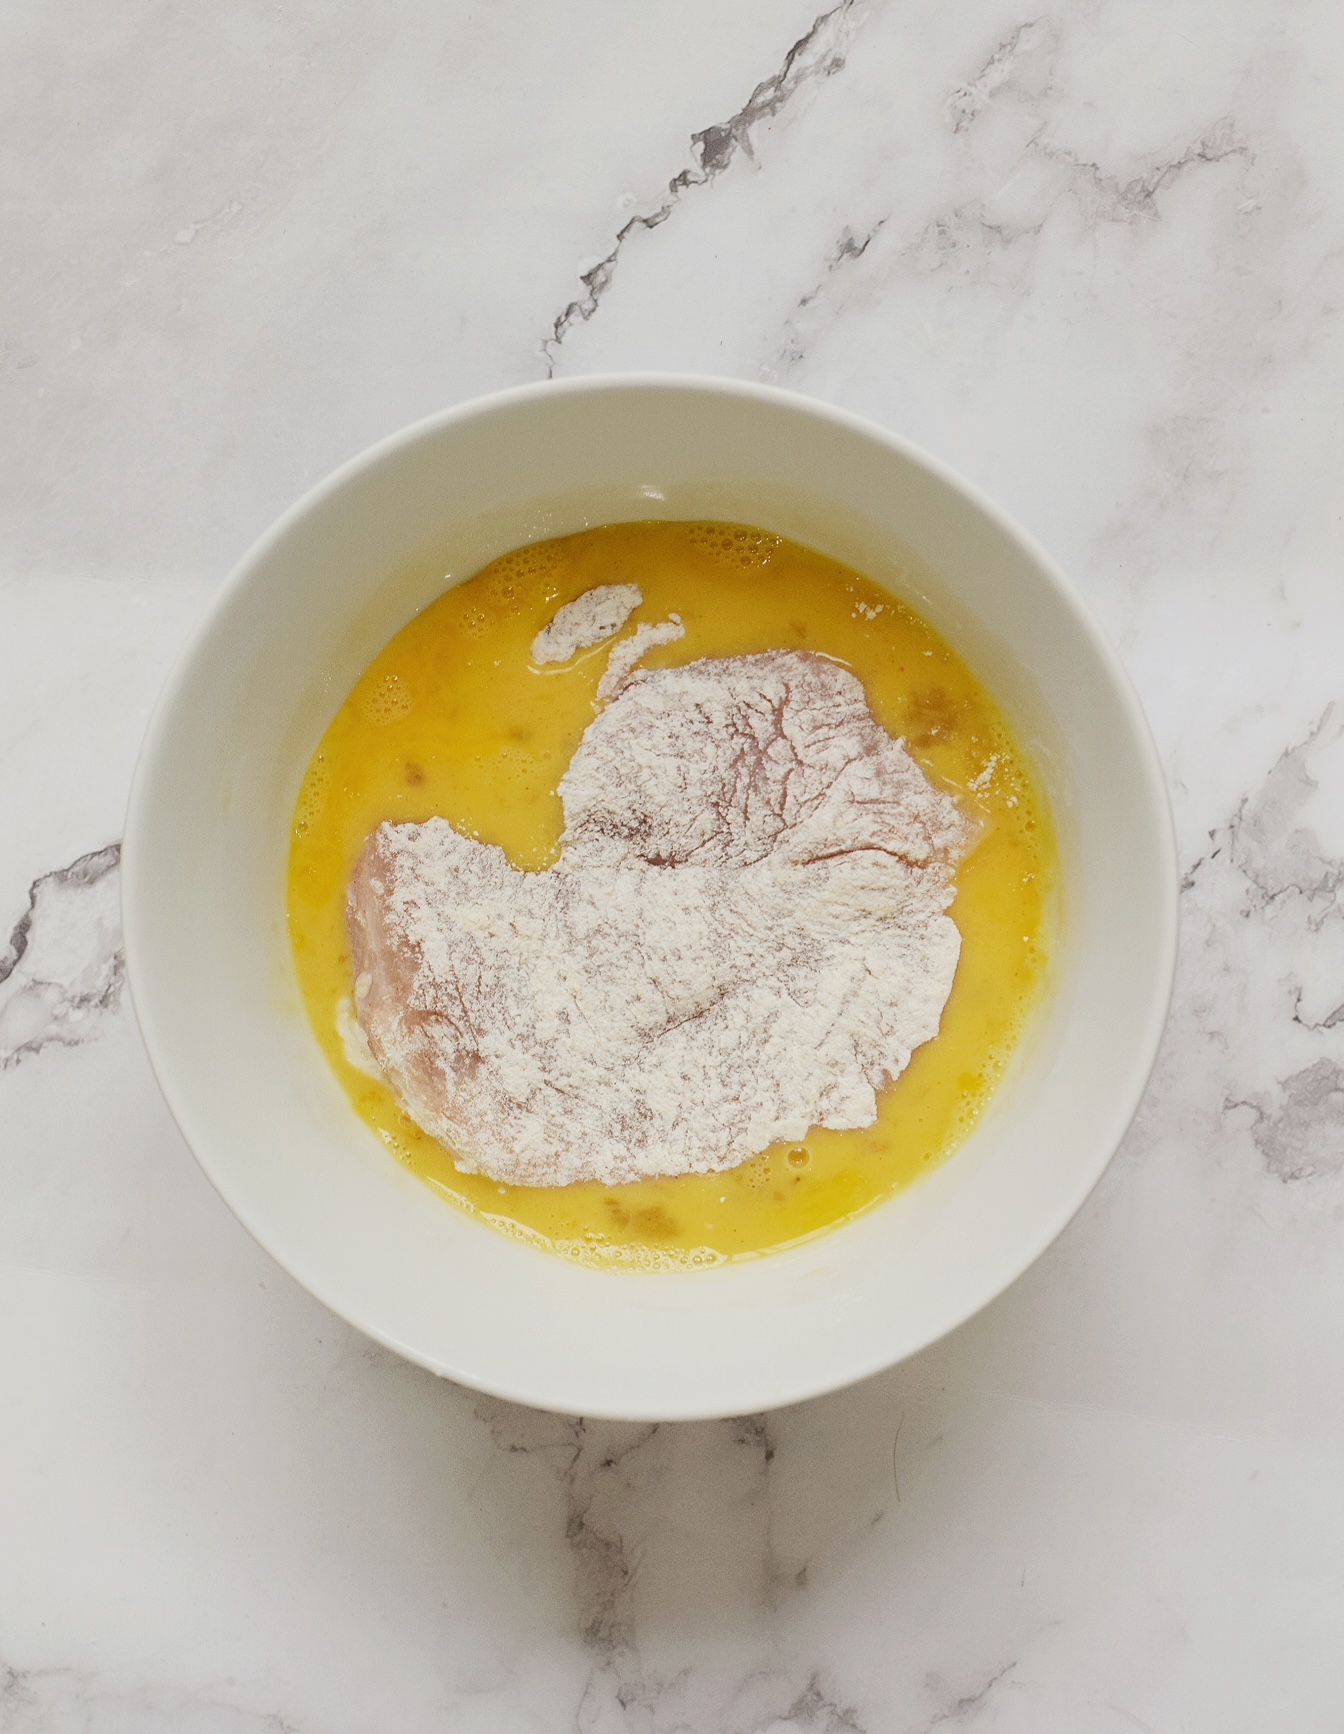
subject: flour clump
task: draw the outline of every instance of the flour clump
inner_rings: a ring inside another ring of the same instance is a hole
[[[961,938],[948,915],[954,869],[974,839],[972,825],[871,715],[860,681],[839,665],[809,652],[776,651],[632,673],[588,728],[559,787],[566,821],[559,861],[545,872],[519,872],[499,849],[460,835],[446,821],[380,826],[368,840],[350,885],[349,915],[360,1027],[404,1111],[451,1150],[460,1168],[512,1183],[547,1186],[723,1170],[812,1127],[861,1128],[876,1119],[876,1092],[900,1074],[915,1048],[936,1034],[957,965]]]
[[[685,636],[685,628],[678,615],[672,614],[667,622],[652,624],[640,623],[630,637],[614,646],[609,656],[607,668],[598,684],[597,697],[601,702],[611,699],[626,685],[635,666],[650,649],[677,641]]]
[[[631,614],[643,601],[642,592],[633,583],[596,586],[558,610],[551,622],[536,635],[531,646],[531,661],[538,666],[566,662],[580,650],[595,646],[619,632]]]

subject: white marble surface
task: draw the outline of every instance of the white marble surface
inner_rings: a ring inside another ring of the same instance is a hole
[[[0,13],[0,637],[0,934],[0,1157],[0,1732],[207,1734],[530,1731],[1076,1734],[1337,1734],[1344,1722],[1344,556],[1339,416],[1344,397],[1344,12],[1325,0],[844,0],[818,19],[803,0],[304,6],[249,0],[208,8],[16,0]],[[1130,664],[1169,765],[1187,874],[1182,965],[1168,1041],[1140,1120],[1083,1216],[1017,1288],[950,1340],[868,1385],[783,1414],[684,1427],[586,1426],[485,1401],[406,1367],[343,1328],[266,1260],[200,1178],[157,1096],[121,989],[114,848],[138,735],[165,669],[231,561],[302,487],[372,439],[442,404],[546,374],[653,365],[770,379],[855,408],[921,441],[994,493],[1062,559]]]

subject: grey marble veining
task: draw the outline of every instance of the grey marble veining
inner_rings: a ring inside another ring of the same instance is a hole
[[[753,134],[779,117],[799,90],[812,80],[831,78],[844,69],[844,49],[863,13],[858,0],[842,0],[818,16],[806,33],[790,46],[778,70],[757,84],[744,104],[727,119],[697,130],[691,137],[692,165],[678,169],[657,201],[627,218],[618,229],[610,252],[579,272],[584,294],[568,303],[555,319],[551,334],[541,345],[548,377],[554,377],[561,347],[573,326],[592,320],[614,278],[622,248],[633,237],[655,229],[671,217],[682,197],[693,189],[708,186],[731,165],[740,152],[753,160]]]
[[[1344,172],[1337,145],[1344,20],[1328,0],[1008,0],[739,4],[429,7],[315,13],[250,0],[200,18],[147,1],[117,12],[75,0],[58,15],[25,1],[0,19],[5,224],[0,380],[0,1556],[0,1734],[554,1730],[1230,1734],[1338,1734],[1344,1588],[1344,532],[1338,506],[1344,366]],[[1180,973],[1165,1045],[1142,1111],[1095,1197],[1048,1255],[991,1309],[919,1358],[855,1389],[781,1413],[685,1427],[622,1427],[529,1413],[437,1382],[355,1336],[277,1271],[222,1207],[185,1152],[148,1072],[121,981],[116,842],[137,743],[158,685],[220,576],[299,489],[374,438],[446,402],[548,374],[662,365],[772,380],[849,406],[924,443],[999,498],[1061,560],[1121,651],[1149,710],[1170,779],[1185,875]]]
[[[124,980],[118,901],[119,844],[111,844],[36,879],[28,890],[28,904],[14,928],[0,963],[0,1069],[9,1068],[55,1044],[71,1048],[97,1036],[102,1016],[118,1011]]]

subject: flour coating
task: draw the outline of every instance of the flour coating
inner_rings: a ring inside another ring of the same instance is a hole
[[[876,1092],[902,1072],[915,1048],[936,1034],[958,961],[960,936],[949,916],[953,871],[974,837],[970,823],[871,716],[860,681],[839,665],[812,653],[779,651],[635,673],[587,729],[560,786],[566,824],[558,863],[538,874],[513,869],[501,850],[460,835],[443,819],[377,828],[351,879],[349,922],[355,968],[369,983],[355,1010],[373,1053],[407,1114],[452,1151],[459,1168],[509,1182],[548,1186],[728,1169],[779,1140],[801,1140],[811,1127],[860,1128],[876,1119]]]

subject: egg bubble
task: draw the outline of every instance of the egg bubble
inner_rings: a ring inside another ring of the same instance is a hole
[[[783,543],[783,538],[754,528],[729,524],[707,522],[691,526],[689,541],[719,563],[751,569],[768,566]]]
[[[294,826],[296,833],[301,836],[306,835],[323,810],[331,782],[330,771],[323,754],[319,753],[314,758],[305,775],[296,804]]]
[[[487,566],[474,582],[478,585],[486,607],[496,619],[507,618],[521,613],[536,601],[537,587],[562,575],[567,565],[565,556],[554,543],[537,543],[515,549]]]
[[[768,1154],[763,1153],[749,1159],[736,1169],[736,1178],[751,1190],[764,1190],[771,1182],[771,1166]]]
[[[396,673],[387,673],[376,680],[360,698],[359,709],[364,720],[379,725],[391,723],[409,714],[413,707],[413,699],[403,680]]]
[[[611,1268],[652,1273],[665,1273],[706,1268],[726,1262],[725,1255],[707,1246],[683,1248],[660,1248],[639,1244],[616,1244],[586,1235],[580,1239],[553,1239],[511,1217],[484,1211],[481,1218],[508,1237],[556,1254],[570,1262],[592,1268]]]

